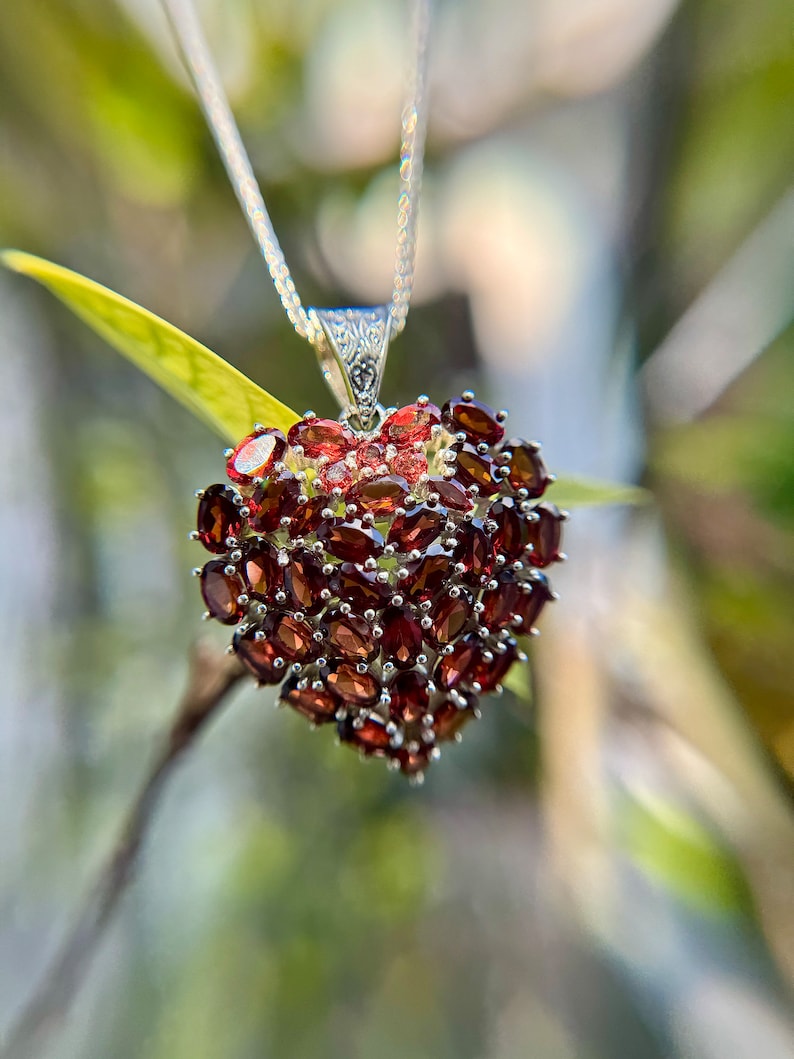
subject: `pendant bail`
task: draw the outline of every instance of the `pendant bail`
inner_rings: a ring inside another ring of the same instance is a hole
[[[350,307],[331,309],[312,308],[309,312],[320,324],[316,348],[324,379],[345,412],[356,416],[363,430],[370,429],[378,411],[378,400],[391,334],[391,317],[388,305],[359,308]]]

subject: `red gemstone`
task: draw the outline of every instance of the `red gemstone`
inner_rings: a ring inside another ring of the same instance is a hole
[[[507,559],[517,560],[522,556],[529,541],[529,524],[515,499],[511,497],[504,497],[495,501],[491,506],[488,513],[488,518],[494,520],[497,524],[497,529],[493,531],[492,538],[495,552],[503,554]]]
[[[492,650],[493,660],[488,660],[481,658],[475,666],[472,679],[479,684],[483,693],[493,690],[503,679],[512,665],[517,660],[518,652],[515,640],[511,640],[507,643],[499,645],[504,651]]]
[[[450,699],[442,703],[434,710],[433,719],[433,729],[437,741],[444,741],[453,738],[466,722],[470,720],[475,716],[474,712],[477,702],[477,696],[472,693],[463,691],[458,694],[466,701],[464,705],[459,705]]]
[[[384,612],[380,621],[383,631],[381,639],[381,648],[384,660],[392,661],[397,668],[406,669],[414,665],[422,649],[422,630],[417,620],[408,608],[389,607]]]
[[[388,535],[388,543],[393,544],[398,551],[406,552],[417,549],[422,551],[435,541],[442,531],[447,518],[446,511],[438,507],[432,508],[425,505],[417,505],[405,514],[395,517]]]
[[[353,481],[353,474],[344,461],[338,461],[324,467],[318,472],[316,480],[320,487],[329,493],[333,490],[338,488],[344,493],[349,489]]]
[[[390,466],[394,473],[403,477],[411,484],[416,484],[420,477],[427,473],[428,465],[426,457],[420,452],[408,450],[399,452],[391,461]]]
[[[277,654],[290,661],[307,662],[318,653],[318,645],[313,638],[313,629],[306,621],[300,621],[290,614],[274,614],[267,616],[263,629],[267,638],[277,650]]]
[[[229,479],[238,484],[249,484],[255,478],[264,478],[269,476],[275,464],[283,459],[287,443],[284,434],[278,429],[273,428],[250,434],[237,445],[227,463],[227,472]]]
[[[292,517],[289,529],[290,538],[306,537],[309,533],[314,532],[323,520],[322,511],[329,506],[329,498],[321,493],[309,498],[305,503],[299,503]]]
[[[467,513],[473,507],[473,500],[457,482],[441,477],[430,477],[427,482],[428,494],[437,494],[442,505],[448,509]]]
[[[538,446],[520,439],[512,439],[501,447],[509,470],[508,481],[515,490],[526,489],[530,498],[540,497],[544,492],[549,482],[549,476],[544,463],[540,455]]]
[[[339,707],[338,701],[327,689],[316,689],[297,675],[292,675],[284,684],[280,693],[280,698],[314,724],[319,724],[334,721],[336,712]]]
[[[475,586],[480,584],[482,577],[490,573],[493,563],[493,555],[491,543],[479,520],[462,523],[457,533],[457,542],[453,551],[453,560],[455,564],[461,564],[465,569],[460,576],[468,583]]]
[[[561,525],[563,518],[556,506],[545,501],[534,508],[534,512],[539,516],[537,520],[529,523],[529,533],[530,541],[533,545],[533,550],[529,557],[532,564],[537,567],[545,567],[558,558],[561,539]]]
[[[431,642],[440,648],[451,642],[460,634],[471,617],[473,606],[471,598],[463,591],[457,597],[446,594],[442,594],[428,612],[433,623],[431,628],[426,634]]]
[[[492,409],[476,400],[465,401],[460,397],[450,399],[444,406],[441,413],[443,425],[452,433],[464,432],[467,436],[477,442],[484,442],[490,445],[498,443],[504,436],[504,428],[497,420]]]
[[[349,450],[355,447],[355,439],[351,431],[337,421],[325,419],[305,419],[293,425],[289,430],[288,440],[291,447],[302,446],[304,455],[308,458],[315,459],[321,456],[327,456],[331,462],[341,460]]]
[[[370,441],[361,441],[355,451],[356,464],[359,469],[368,468],[375,469],[386,463],[385,451],[384,446],[376,442]]]
[[[370,512],[374,517],[392,515],[398,507],[402,506],[409,491],[409,487],[406,479],[393,475],[388,475],[378,478],[361,481],[348,492],[347,497],[348,503],[355,504],[366,512]]]
[[[406,724],[413,724],[419,722],[429,709],[430,693],[428,687],[428,678],[424,675],[415,670],[398,673],[388,688],[391,698],[389,710],[393,718]]]
[[[242,566],[242,571],[248,586],[249,593],[256,598],[270,600],[280,588],[282,583],[282,573],[278,561],[276,549],[266,541],[259,539],[251,547],[246,550]]]
[[[404,407],[394,412],[386,419],[381,427],[380,436],[386,442],[401,446],[429,440],[432,432],[432,427],[440,423],[441,419],[441,413],[435,405],[428,403],[423,405],[413,404]]]
[[[346,615],[336,611],[324,617],[323,623],[327,631],[327,639],[332,648],[345,658],[359,662],[363,661],[368,662],[373,660],[379,652],[379,644],[372,634],[371,628],[364,619],[351,613]]]
[[[259,640],[255,639],[253,631],[248,631],[245,636],[235,636],[234,643],[234,648],[239,657],[243,662],[257,677],[262,683],[269,684],[279,683],[284,674],[284,665],[276,668],[274,664],[279,655],[277,648],[265,639]]]
[[[272,532],[280,528],[281,518],[293,516],[299,505],[298,499],[301,494],[300,482],[290,471],[285,471],[271,478],[255,491],[251,502],[252,514],[250,521],[252,528],[258,532],[265,533]]]
[[[515,609],[515,616],[522,617],[521,632],[528,632],[535,624],[545,604],[553,598],[551,588],[547,580],[543,575],[536,574],[531,581],[525,582],[519,601]]]
[[[440,687],[450,690],[461,684],[468,684],[474,679],[473,675],[481,659],[482,649],[480,637],[471,632],[456,643],[452,652],[447,655],[442,655],[435,672],[436,681]]]
[[[391,592],[390,587],[378,581],[376,577],[377,571],[365,571],[352,563],[342,563],[331,585],[331,589],[338,595],[341,600],[348,602],[361,609],[378,609],[384,606]]]
[[[407,563],[406,568],[409,576],[405,581],[407,594],[415,601],[423,601],[431,599],[449,580],[451,573],[451,555],[441,545],[435,544],[429,547],[421,558]]]
[[[304,550],[295,550],[290,555],[290,562],[283,569],[284,588],[294,609],[309,614],[314,614],[323,609],[325,603],[320,596],[321,591],[328,587],[327,580],[322,571],[322,564],[315,556]]]
[[[422,772],[427,766],[430,759],[431,748],[426,746],[420,746],[415,749],[401,748],[394,756],[399,763],[401,772],[406,775],[414,775]]]
[[[482,614],[482,622],[490,628],[496,628],[507,625],[516,612],[521,596],[521,589],[513,574],[509,571],[504,571],[498,578],[498,588],[484,592],[481,601],[484,607]]]
[[[391,735],[387,732],[385,722],[378,717],[373,716],[365,719],[360,727],[356,727],[353,723],[347,723],[342,726],[341,737],[343,741],[356,747],[369,756],[381,757],[386,756],[390,748]]]
[[[495,495],[499,490],[500,483],[494,479],[493,473],[496,465],[491,457],[487,454],[479,454],[472,445],[455,445],[452,450],[456,453],[455,480],[466,488],[474,486],[478,489],[478,494],[485,497]]]
[[[199,539],[206,549],[216,554],[223,553],[229,550],[225,542],[228,537],[237,537],[242,527],[242,518],[239,507],[233,501],[239,495],[231,488],[217,483],[205,490],[199,502],[197,516],[197,527]]]
[[[382,534],[358,520],[346,520],[342,518],[334,518],[322,523],[316,531],[317,538],[323,542],[327,550],[333,556],[343,561],[362,563],[368,558],[376,557],[382,553],[384,542]]]
[[[244,607],[237,602],[238,597],[245,592],[245,587],[241,578],[236,574],[229,575],[224,572],[227,564],[222,560],[212,560],[206,564],[202,570],[200,580],[202,595],[208,611],[214,619],[228,625],[237,624],[243,616]]]
[[[328,674],[326,679],[327,685],[340,701],[347,705],[358,706],[366,706],[373,705],[380,697],[380,684],[376,678],[371,672],[359,673],[355,664],[347,662],[337,662]]]

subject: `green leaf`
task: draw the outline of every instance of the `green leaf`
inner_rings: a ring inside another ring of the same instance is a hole
[[[626,505],[635,505],[647,503],[651,500],[651,494],[641,487],[580,477],[561,477],[549,488],[548,497],[557,507],[566,508],[588,506],[621,504]]]
[[[0,253],[0,262],[10,269],[33,278],[47,288],[105,340],[226,440],[235,443],[250,432],[255,421],[287,431],[301,417],[258,386],[212,351],[154,314],[104,287],[68,269],[20,251],[9,250]]]

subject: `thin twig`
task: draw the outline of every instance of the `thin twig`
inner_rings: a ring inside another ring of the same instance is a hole
[[[198,644],[192,653],[187,686],[159,752],[124,820],[117,842],[86,896],[75,922],[44,976],[7,1036],[0,1054],[0,1059],[27,1059],[39,1053],[66,1013],[84,978],[101,940],[135,874],[140,851],[164,787],[175,765],[245,672],[237,659],[221,654],[204,644]]]

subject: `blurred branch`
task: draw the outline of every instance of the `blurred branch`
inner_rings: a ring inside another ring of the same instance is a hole
[[[223,703],[244,672],[236,658],[227,656],[204,644],[197,644],[191,656],[187,686],[158,753],[123,823],[115,846],[88,892],[74,924],[30,1000],[9,1032],[0,1053],[0,1059],[24,1059],[39,1052],[65,1015],[86,974],[100,942],[136,872],[140,851],[166,783],[174,767],[211,717]]]

